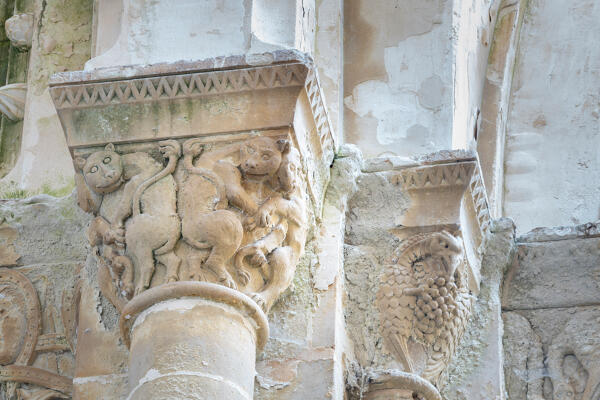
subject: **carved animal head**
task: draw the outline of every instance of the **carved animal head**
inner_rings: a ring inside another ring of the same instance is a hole
[[[106,146],[104,150],[92,153],[86,160],[80,157],[75,158],[75,165],[82,173],[86,183],[92,191],[102,194],[110,193],[118,189],[123,184],[123,165],[120,155],[115,152],[114,145],[111,143]]]
[[[287,193],[293,192],[297,188],[300,183],[300,171],[301,165],[299,152],[295,149],[288,145],[288,150],[285,152],[279,169],[277,175],[281,189]]]
[[[26,327],[26,320],[24,315],[18,306],[19,302],[9,286],[0,286],[0,365],[6,365],[13,364],[17,358],[21,349]]]
[[[258,137],[247,141],[240,147],[240,167],[245,176],[255,177],[259,178],[264,177],[271,177],[276,174],[281,164],[283,153],[289,149],[289,141],[283,139],[277,141],[271,138],[265,137]]]
[[[447,279],[453,276],[457,268],[462,257],[462,244],[460,239],[445,231],[444,231],[433,234],[429,246],[432,257],[439,263],[440,272],[444,275],[441,275]]]

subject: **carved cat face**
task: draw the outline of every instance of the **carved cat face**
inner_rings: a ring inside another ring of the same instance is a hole
[[[21,349],[26,327],[26,320],[22,313],[14,304],[18,304],[17,299],[10,293],[10,289],[0,287],[0,296],[3,296],[0,300],[0,365],[6,365],[13,364],[18,356]]]
[[[272,176],[279,170],[282,158],[282,154],[289,146],[288,140],[280,140],[276,141],[267,137],[259,137],[247,141],[240,149],[240,167],[245,176],[261,177]]]
[[[289,193],[295,190],[299,186],[300,173],[299,169],[301,164],[299,154],[296,149],[290,149],[283,157],[278,173],[278,177],[281,188],[284,192]]]
[[[103,194],[110,193],[118,189],[123,182],[123,167],[120,155],[115,152],[113,144],[108,144],[103,151],[99,151],[91,154],[86,160],[79,158],[75,160],[83,175],[86,183],[90,189],[97,193]]]

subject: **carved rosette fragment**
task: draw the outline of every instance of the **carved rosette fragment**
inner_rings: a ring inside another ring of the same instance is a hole
[[[36,290],[26,276],[17,271],[0,268],[0,383],[5,383],[5,387],[0,389],[0,397],[3,393],[8,400],[34,394],[41,397],[26,397],[30,398],[46,398],[50,399],[69,398],[72,392],[72,379],[50,371],[31,366],[37,354],[56,350],[63,351],[67,348],[57,348],[57,344],[60,340],[60,335],[54,334],[41,335],[41,312]],[[21,387],[22,383],[29,387]]]

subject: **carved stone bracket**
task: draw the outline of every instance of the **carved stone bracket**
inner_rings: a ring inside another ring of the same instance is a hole
[[[414,235],[404,241],[392,259],[385,267],[380,288],[377,294],[377,305],[380,311],[381,329],[385,347],[402,365],[405,371],[422,377],[437,384],[446,368],[463,334],[471,312],[472,298],[467,287],[464,265],[462,240],[445,231]]]
[[[415,378],[424,379],[438,386],[466,328],[474,300],[479,288],[480,249],[482,241],[489,228],[489,216],[484,189],[480,188],[480,177],[478,163],[474,156],[460,152],[426,156],[422,164],[395,171],[388,175],[391,182],[400,186],[410,199],[409,209],[400,219],[400,225],[391,232],[403,241],[385,266],[377,299],[381,322],[381,332],[386,350],[400,363],[404,372]],[[398,389],[405,389],[409,396],[417,393],[399,383]]]

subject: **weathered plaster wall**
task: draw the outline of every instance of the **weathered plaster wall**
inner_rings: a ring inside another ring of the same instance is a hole
[[[502,307],[505,327],[504,348],[506,387],[510,399],[558,399],[593,400],[600,396],[600,341],[598,334],[600,327],[600,242],[597,225],[588,224],[583,226],[540,230],[519,238],[517,258],[505,277]]]
[[[343,78],[343,2],[339,0],[321,0],[316,3],[316,25],[314,59],[319,70],[321,85],[327,105],[332,128],[336,138],[340,138],[342,126],[343,113],[341,109],[343,102],[342,96]]]
[[[122,13],[119,18],[108,6],[98,4],[95,40],[96,46],[95,57],[86,64],[86,69],[121,65],[144,64],[197,60],[220,56],[260,53],[281,49],[295,48],[313,54],[316,28],[316,5],[314,0],[286,0],[275,3],[262,0],[183,0],[175,2],[140,0],[121,0],[121,2],[111,1],[113,7],[122,6]],[[257,58],[256,63],[262,63],[261,59]]]
[[[595,50],[594,43],[600,32],[597,22],[600,17],[600,4],[592,0],[583,0],[550,2],[530,0],[522,31],[514,75],[507,128],[505,163],[504,214],[514,219],[520,233],[539,226],[557,226],[583,223],[596,220],[599,216],[600,180],[600,112],[598,86],[600,63],[600,53]]]
[[[344,3],[344,136],[346,142],[357,144],[366,158],[387,155],[407,156],[451,148],[452,102],[453,90],[452,53],[452,1],[438,0],[384,1],[359,0]]]
[[[477,130],[481,124],[480,119],[482,96],[489,52],[496,20],[497,11],[501,0],[467,1],[463,0],[454,2],[453,23],[456,34],[454,73],[454,94],[452,130],[452,146],[456,149],[474,148]]]

